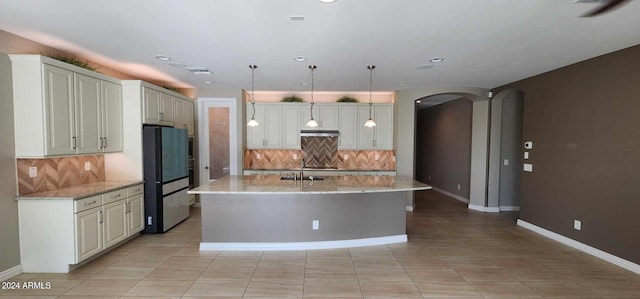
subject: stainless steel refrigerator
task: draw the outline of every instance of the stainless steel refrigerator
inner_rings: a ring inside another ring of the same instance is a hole
[[[189,202],[187,191],[189,184],[188,161],[188,145],[187,130],[156,126],[143,126],[143,151],[145,190],[145,226],[144,233],[160,233],[165,232],[189,216]]]

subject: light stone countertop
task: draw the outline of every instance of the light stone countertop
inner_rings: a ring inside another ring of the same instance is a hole
[[[16,200],[41,200],[54,199],[59,200],[63,199],[70,200],[76,200],[104,193],[141,184],[143,184],[143,181],[101,181],[103,182],[98,182],[63,188],[51,191],[40,192],[16,197]]]
[[[432,189],[432,187],[423,183],[404,177],[377,176],[327,176],[322,180],[310,181],[306,180],[302,182],[298,181],[280,180],[280,175],[259,175],[257,176],[227,176],[211,182],[209,184],[197,187],[188,191],[189,194],[275,194],[328,194],[351,193],[384,192],[409,191]]]

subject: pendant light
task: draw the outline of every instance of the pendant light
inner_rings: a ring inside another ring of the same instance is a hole
[[[249,65],[250,70],[251,68],[252,81],[251,98],[252,98],[251,102],[252,106],[252,116],[248,123],[247,122],[247,126],[251,127],[255,127],[259,125],[259,124],[255,119],[255,105],[254,86],[254,72],[257,67],[257,65]]]
[[[318,127],[318,122],[314,119],[313,115],[314,97],[314,70],[318,67],[314,65],[310,65],[308,66],[311,71],[311,95],[310,116],[310,120],[307,122],[306,126],[308,127],[312,127],[313,128]]]
[[[370,72],[370,81],[369,100],[369,119],[365,122],[364,126],[367,127],[372,128],[376,126],[375,122],[372,118],[372,77],[373,69],[375,69],[375,65],[368,65],[367,68]]]

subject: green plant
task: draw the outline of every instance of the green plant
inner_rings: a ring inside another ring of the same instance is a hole
[[[303,99],[297,96],[293,95],[291,96],[286,96],[281,99],[281,102],[303,102]]]
[[[97,72],[97,69],[89,64],[87,61],[81,60],[73,56],[65,55],[44,55],[51,58],[70,64],[86,69],[92,71]]]
[[[171,91],[184,95],[183,91],[180,89],[176,87],[167,86],[163,86],[163,88],[164,88]]]
[[[342,102],[353,103],[357,103],[358,101],[357,99],[349,96],[344,96],[340,98],[335,102]]]

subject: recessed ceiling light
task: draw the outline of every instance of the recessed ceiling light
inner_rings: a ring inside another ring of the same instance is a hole
[[[332,3],[338,1],[336,0],[320,0],[321,3]]]
[[[171,60],[171,58],[167,56],[163,55],[156,55],[155,58],[163,61],[167,61]]]
[[[439,63],[445,60],[443,59],[445,58],[439,57],[435,57],[431,59],[430,58],[429,62],[434,63]]]
[[[301,56],[296,56],[293,58],[295,61],[302,62],[307,61],[307,57]]]
[[[173,62],[169,62],[168,65],[175,67],[179,67],[181,68],[186,66],[187,65],[183,63]]]
[[[298,83],[301,85],[307,85],[310,83],[307,81],[302,81]]]
[[[203,81],[202,83],[209,85],[213,84],[213,82],[211,81]]]
[[[425,69],[429,69],[433,67],[433,65],[431,64],[423,64],[419,65],[415,68],[423,70]]]
[[[396,85],[399,86],[406,86],[408,83],[404,81],[400,82],[397,82]]]
[[[293,21],[302,21],[304,20],[304,16],[290,16],[290,20]]]

